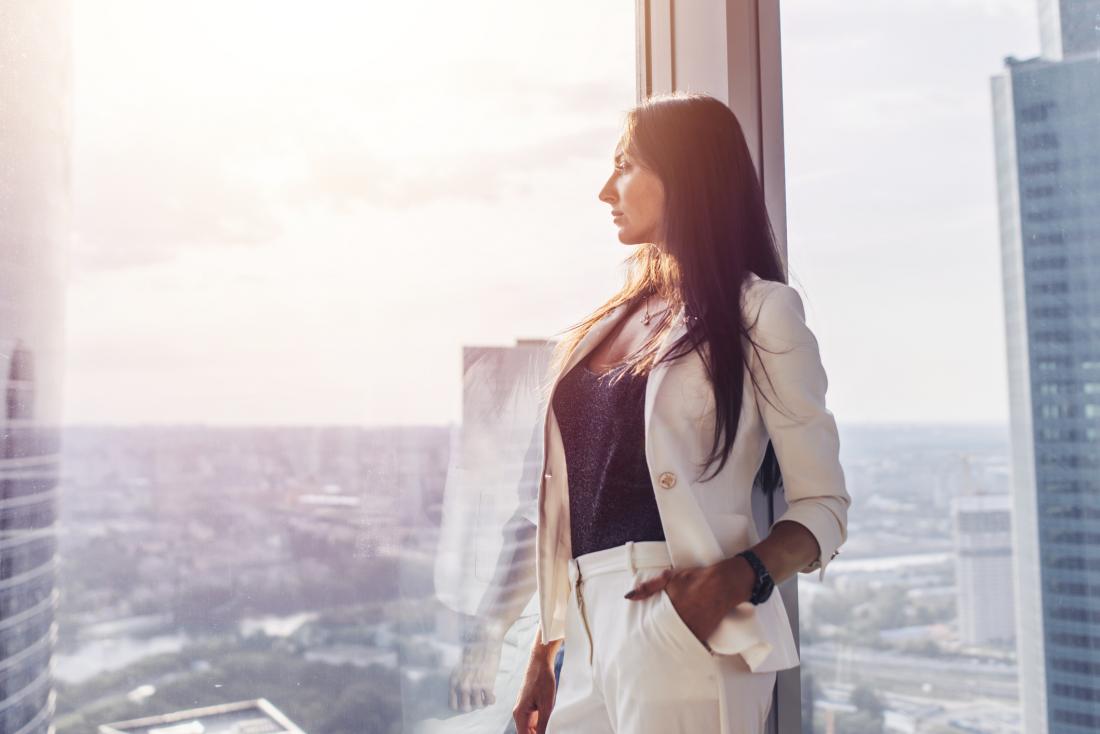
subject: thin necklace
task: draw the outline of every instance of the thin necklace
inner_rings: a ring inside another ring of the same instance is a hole
[[[643,325],[649,325],[650,322],[653,316],[659,315],[665,311],[669,310],[672,306],[667,306],[663,309],[653,314],[649,314],[648,303],[648,294],[645,298],[645,313],[642,319]]]

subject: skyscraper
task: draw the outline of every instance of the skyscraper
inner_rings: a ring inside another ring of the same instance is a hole
[[[992,83],[1013,454],[1013,526],[1016,566],[1017,631],[1023,728],[1028,734],[1095,732],[1100,729],[1100,297],[1100,62],[1100,0],[1039,0],[1042,54],[1029,60],[1006,59],[1005,69]]]
[[[69,154],[71,119],[70,9],[68,0],[50,0],[32,3],[0,3],[0,397],[0,687],[0,732],[7,734],[48,734],[53,731],[54,694],[49,669],[56,635],[56,532],[59,447],[63,250],[70,229]]]
[[[977,494],[955,497],[952,502],[956,555],[956,575],[959,639],[965,645],[983,645],[1014,640],[1015,635],[1012,564],[1011,525],[1011,497],[1003,494]]]

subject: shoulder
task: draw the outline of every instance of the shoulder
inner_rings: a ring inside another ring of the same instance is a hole
[[[813,338],[806,324],[806,313],[801,295],[795,288],[785,283],[752,276],[746,281],[743,293],[743,306],[745,313],[746,325],[750,332],[769,338],[790,342],[804,342]]]
[[[750,272],[742,287],[742,305],[750,324],[758,317],[766,321],[787,318],[795,314],[801,319],[805,320],[805,311],[801,296],[795,288],[780,281],[764,279]]]

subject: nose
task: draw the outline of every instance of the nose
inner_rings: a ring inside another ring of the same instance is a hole
[[[598,199],[613,206],[615,202],[614,189],[611,183],[613,177],[609,177],[609,178],[600,191],[598,195]]]

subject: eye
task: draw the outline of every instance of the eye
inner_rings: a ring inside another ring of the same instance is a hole
[[[622,172],[625,171],[629,164],[622,162],[615,165],[615,170]]]

